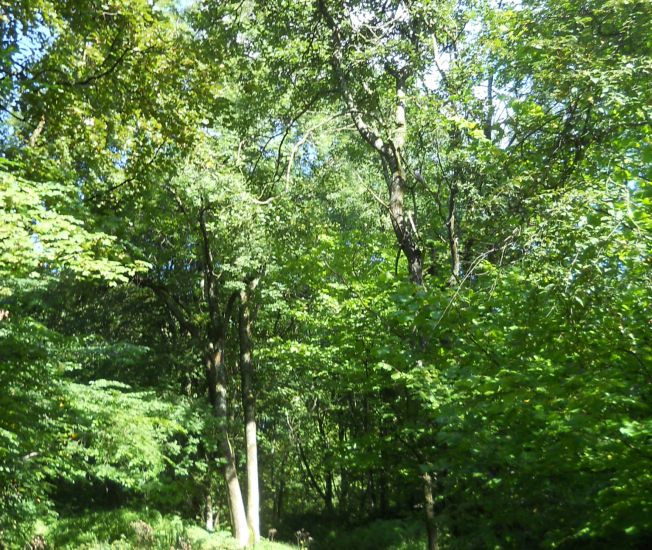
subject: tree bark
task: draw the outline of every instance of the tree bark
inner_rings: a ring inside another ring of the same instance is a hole
[[[384,158],[391,172],[389,209],[393,228],[399,244],[408,262],[408,270],[412,281],[418,285],[423,285],[423,266],[422,253],[417,244],[417,230],[413,215],[405,211],[406,174],[402,161],[402,151],[405,145],[407,130],[407,123],[405,109],[405,94],[404,85],[407,74],[396,74],[396,87],[395,130],[393,139],[384,152]]]
[[[425,519],[428,543],[427,550],[438,550],[438,537],[435,512],[434,509],[434,502],[432,486],[432,479],[430,473],[425,473],[422,475],[424,494]]]
[[[486,109],[485,117],[484,134],[485,138],[491,141],[492,139],[492,130],[494,110],[493,99],[493,83],[494,77],[493,73],[489,75],[487,84],[487,88]]]
[[[254,290],[258,279],[251,281],[240,294],[239,327],[240,359],[241,387],[245,423],[246,460],[247,468],[247,522],[255,543],[260,540],[260,520],[259,515],[260,503],[257,446],[257,433],[255,411],[255,394],[253,384],[254,371],[253,360],[252,325],[250,306],[250,293]]]
[[[276,491],[274,500],[273,519],[273,524],[278,525],[281,519],[283,511],[284,498],[285,492],[285,480],[282,478],[278,484]]]
[[[390,431],[387,423],[380,421],[378,429],[378,437],[380,441],[380,468],[378,472],[379,500],[379,512],[381,517],[388,517],[389,513],[389,482],[388,473],[392,471],[392,466],[389,461],[386,447]],[[396,392],[389,388],[381,390],[380,395],[384,402],[388,403],[392,401],[396,401],[397,397]]]
[[[214,520],[214,512],[212,500],[211,496],[209,491],[205,498],[205,527],[208,532],[213,532],[215,527]]]
[[[246,547],[249,541],[249,532],[243,499],[238,478],[234,451],[229,438],[227,422],[228,416],[226,378],[226,370],[224,362],[224,346],[222,341],[221,343],[209,345],[208,363],[209,375],[209,394],[214,412],[218,420],[220,433],[220,442],[225,460],[223,471],[227,487],[228,504],[232,521],[232,527],[233,535],[240,547]]]
[[[389,208],[392,226],[399,245],[408,262],[408,270],[411,281],[418,285],[423,285],[423,266],[422,253],[417,244],[416,226],[411,214],[405,212],[405,192],[406,186],[405,175],[398,159],[392,155],[386,160],[391,172],[391,179],[389,191],[390,195]]]
[[[327,514],[332,515],[334,510],[333,501],[334,492],[333,489],[332,454],[327,435],[324,423],[324,418],[320,415],[317,421],[318,427],[324,450],[324,469],[325,471],[324,476],[325,486],[324,495],[325,507]]]
[[[405,85],[408,75],[407,69],[393,71],[396,82],[396,101],[394,134],[387,141],[381,137],[378,131],[370,126],[359,108],[349,87],[348,78],[343,68],[343,47],[340,27],[327,9],[323,0],[318,0],[317,7],[330,31],[333,45],[331,64],[338,82],[339,91],[346,106],[361,137],[380,155],[382,162],[386,164],[390,172],[389,191],[390,197],[389,208],[392,225],[400,247],[407,259],[410,277],[413,282],[419,285],[423,284],[423,264],[422,253],[417,242],[418,238],[415,221],[410,213],[405,211],[404,203],[407,180],[402,158],[402,151],[406,140],[407,128],[405,109]]]
[[[461,273],[461,265],[459,247],[459,232],[457,222],[457,207],[456,200],[458,189],[457,184],[453,183],[450,187],[449,191],[448,212],[448,218],[446,224],[449,243],[449,247],[451,262],[451,275],[449,279],[449,285],[452,286],[459,281]]]
[[[249,533],[243,499],[237,474],[235,455],[230,440],[228,429],[228,409],[227,376],[224,354],[225,346],[225,329],[229,319],[232,305],[236,295],[232,294],[225,309],[220,310],[217,294],[217,278],[214,270],[215,266],[209,233],[206,222],[207,206],[201,210],[199,217],[199,225],[202,241],[203,288],[209,314],[207,362],[208,391],[210,402],[219,425],[221,446],[225,462],[223,470],[227,487],[228,504],[231,517],[233,534],[239,546],[246,547],[249,541]]]

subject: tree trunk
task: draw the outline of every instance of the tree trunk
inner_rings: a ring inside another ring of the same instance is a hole
[[[332,455],[332,453],[324,424],[324,418],[320,416],[318,419],[318,427],[324,450],[325,475],[324,473],[325,484],[324,497],[326,511],[329,516],[334,512],[333,499],[334,494],[333,487]]]
[[[285,491],[285,480],[281,479],[276,489],[274,501],[273,519],[274,525],[279,525],[282,515]]]
[[[347,467],[341,464],[340,469],[340,481],[338,503],[340,514],[347,510],[348,503],[349,481],[349,476]],[[346,428],[341,417],[339,422],[338,437],[340,445],[343,446],[346,434]]]
[[[206,205],[201,211],[199,218],[199,227],[202,239],[202,259],[204,280],[203,282],[204,298],[207,302],[210,323],[208,332],[209,342],[207,353],[208,383],[209,398],[219,425],[222,451],[226,462],[223,468],[227,488],[228,502],[231,518],[233,534],[241,548],[247,546],[249,539],[249,534],[243,500],[237,473],[235,457],[228,433],[228,414],[227,375],[224,356],[225,342],[225,328],[230,317],[230,309],[236,295],[232,294],[225,312],[221,313],[218,306],[216,289],[217,279],[214,269],[216,264],[213,257],[210,236],[206,222],[208,208]]]
[[[434,502],[432,484],[432,479],[429,473],[424,473],[422,476],[424,493],[425,515],[425,521],[427,533],[427,545],[428,550],[438,550],[438,538],[436,520],[434,508]]]
[[[205,527],[208,532],[213,532],[215,527],[214,520],[214,512],[212,500],[210,493],[207,493],[205,500]]]
[[[249,540],[249,534],[243,499],[238,478],[235,457],[229,436],[227,423],[228,417],[226,379],[226,370],[224,362],[224,344],[221,342],[216,345],[211,344],[209,348],[208,361],[209,395],[213,409],[219,423],[221,445],[226,464],[222,467],[227,487],[228,504],[232,520],[232,527],[233,535],[241,547],[246,547]]]
[[[333,498],[334,493],[333,490],[333,475],[332,471],[329,466],[325,475],[325,503],[326,511],[329,516],[332,516],[334,511]]]
[[[458,189],[457,184],[452,184],[449,189],[448,216],[446,224],[448,237],[451,262],[451,275],[449,279],[449,285],[452,286],[459,282],[461,271],[461,265],[459,247],[459,232],[457,224],[457,209],[456,200]]]
[[[379,473],[379,502],[380,508],[379,512],[381,517],[385,518],[389,517],[389,486],[387,472],[384,468]]]
[[[417,243],[418,238],[414,213],[406,212],[404,207],[406,183],[406,175],[401,158],[407,134],[407,124],[405,110],[405,92],[403,88],[405,76],[399,76],[397,80],[397,100],[395,112],[395,131],[394,138],[390,144],[385,146],[380,152],[390,171],[390,195],[389,208],[392,224],[398,243],[408,262],[408,269],[412,282],[418,285],[423,285],[423,266],[422,253]]]
[[[405,212],[404,201],[406,186],[406,174],[403,164],[402,153],[407,135],[407,127],[405,107],[405,84],[409,75],[409,68],[391,72],[396,80],[396,94],[395,123],[393,135],[384,140],[377,130],[368,124],[349,87],[348,78],[343,68],[344,48],[340,27],[329,12],[324,1],[319,0],[317,4],[318,11],[323,17],[331,33],[333,48],[331,55],[331,63],[339,85],[339,91],[346,106],[360,135],[379,155],[382,161],[390,171],[389,189],[390,193],[389,209],[393,228],[400,246],[408,261],[408,267],[411,280],[418,285],[423,284],[423,270],[422,253],[418,246],[418,237],[413,213]]]
[[[257,447],[257,433],[255,415],[255,395],[253,385],[253,376],[254,372],[253,361],[252,325],[249,298],[249,294],[255,287],[255,282],[251,282],[240,294],[239,330],[240,350],[240,364],[242,397],[245,422],[246,458],[247,468],[247,522],[256,544],[260,539],[260,527],[259,510],[260,504]]]
[[[487,86],[486,111],[485,116],[484,135],[487,140],[492,140],[492,130],[494,110],[493,99],[493,83],[494,77],[493,73],[489,75]]]

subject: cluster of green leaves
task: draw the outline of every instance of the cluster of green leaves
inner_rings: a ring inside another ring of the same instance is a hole
[[[1,16],[3,42],[2,73],[3,124],[0,175],[0,263],[2,319],[0,323],[0,402],[0,542],[18,548],[31,538],[36,520],[78,504],[111,505],[111,499],[151,499],[164,508],[178,505],[191,477],[204,475],[194,467],[199,444],[206,429],[203,409],[177,396],[165,400],[165,383],[155,395],[150,382],[156,358],[151,358],[147,376],[126,377],[125,366],[139,365],[149,341],[120,340],[121,319],[97,308],[98,293],[108,305],[119,298],[110,292],[151,268],[116,236],[116,218],[105,209],[111,191],[131,193],[130,184],[148,172],[161,173],[160,153],[171,133],[180,149],[189,139],[180,102],[160,104],[156,90],[165,86],[152,80],[162,76],[169,86],[181,79],[184,68],[172,61],[171,51],[179,47],[177,27],[171,24],[171,6],[154,8],[148,3],[17,2]],[[158,349],[158,360],[166,361],[166,351]],[[131,389],[149,384],[149,392]],[[106,374],[120,381],[105,381]]]
[[[83,218],[74,215],[75,202],[69,195],[75,191],[67,184],[53,182],[32,182],[3,171],[0,174],[0,213],[4,221],[0,234],[0,261],[2,265],[0,272],[7,286],[12,279],[30,278],[34,279],[55,277],[64,271],[81,278],[101,278],[114,284],[128,281],[129,276],[148,267],[143,261],[130,262],[115,244],[115,237],[99,231],[89,231],[84,225]],[[3,286],[0,291],[6,295],[11,293],[11,287]]]
[[[195,470],[189,471],[194,465],[193,455],[205,429],[200,410],[193,411],[188,404],[166,402],[149,393],[138,393],[121,383],[97,381],[89,384],[71,382],[71,375],[83,365],[70,362],[71,342],[31,318],[3,323],[0,348],[3,359],[0,375],[4,390],[1,399],[3,413],[0,419],[0,455],[2,459],[0,502],[3,510],[0,526],[4,543],[12,545],[30,538],[33,520],[45,518],[53,509],[53,497],[58,492],[69,500],[69,506],[79,499],[76,492],[85,486],[90,495],[100,487],[120,486],[127,494],[146,496],[164,508],[170,504],[166,492],[176,483],[182,486],[191,475],[202,475]],[[67,487],[77,487],[72,493]]]

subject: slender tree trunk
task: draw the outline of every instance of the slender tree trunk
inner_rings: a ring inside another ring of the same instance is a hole
[[[233,534],[241,548],[247,546],[249,539],[249,533],[243,499],[237,474],[235,455],[230,441],[228,429],[228,409],[227,376],[224,354],[225,344],[225,328],[230,316],[231,305],[236,296],[232,294],[225,311],[220,313],[216,289],[217,279],[214,269],[216,264],[211,247],[211,239],[206,222],[208,207],[206,206],[200,211],[199,225],[202,241],[202,253],[204,298],[208,307],[210,323],[208,332],[209,342],[207,353],[209,393],[209,398],[219,425],[222,451],[225,462],[223,470],[227,487],[228,502],[232,523]]]
[[[377,509],[376,490],[376,485],[374,481],[374,475],[373,471],[367,471],[367,493],[369,500],[369,505],[371,513],[375,514]]]
[[[340,513],[344,512],[347,508],[348,503],[349,481],[349,475],[346,466],[342,465],[340,467],[340,482],[338,502],[338,506]],[[346,428],[341,417],[339,421],[338,437],[340,445],[343,446],[346,435]]]
[[[449,285],[451,286],[455,284],[459,281],[461,273],[461,265],[459,247],[459,232],[457,224],[457,206],[456,201],[458,190],[457,184],[452,184],[449,191],[448,214],[448,219],[446,223],[447,231],[449,242],[449,247],[451,262],[451,275],[449,279]]]
[[[325,504],[327,513],[329,516],[333,514],[334,509],[333,502],[333,475],[332,470],[329,469],[325,476]]]
[[[381,153],[390,171],[390,194],[389,209],[393,228],[399,244],[408,262],[408,269],[412,282],[418,285],[423,285],[423,266],[422,253],[417,243],[417,231],[415,221],[413,217],[414,213],[406,212],[405,205],[406,175],[401,156],[405,143],[407,131],[407,124],[405,110],[405,92],[403,88],[406,75],[398,75],[397,80],[397,96],[395,114],[395,132],[392,142],[384,147]]]
[[[332,453],[329,443],[324,423],[324,417],[318,417],[318,427],[324,449],[325,475],[324,474],[325,482],[324,500],[326,512],[331,516],[334,510],[333,499],[334,494],[333,487]]]
[[[405,106],[405,84],[409,75],[409,68],[395,71],[396,91],[395,125],[393,134],[386,140],[366,121],[349,87],[348,78],[343,67],[344,47],[340,27],[328,10],[324,0],[318,0],[317,5],[318,12],[322,15],[331,33],[333,49],[331,56],[331,64],[338,82],[341,96],[361,137],[375,150],[390,171],[390,180],[389,184],[390,198],[389,209],[393,228],[400,246],[408,261],[408,267],[411,280],[417,284],[423,284],[423,266],[422,253],[418,246],[418,238],[415,221],[412,214],[405,211],[404,204],[407,179],[402,156],[407,134],[407,128]]]
[[[380,509],[379,513],[382,518],[387,518],[389,515],[389,486],[387,472],[384,468],[379,473],[379,503]]]
[[[493,83],[494,77],[493,73],[489,75],[487,86],[486,111],[485,116],[484,135],[486,139],[491,140],[492,138],[492,130],[494,110],[493,99]]]
[[[209,349],[209,397],[220,426],[220,441],[224,457],[226,462],[223,468],[227,489],[228,503],[232,521],[232,528],[234,536],[241,547],[246,547],[249,541],[249,533],[243,499],[238,478],[235,457],[228,433],[228,416],[226,378],[226,370],[224,362],[224,344],[221,342],[216,345],[212,344]]]
[[[349,474],[346,467],[342,466],[340,469],[340,489],[338,501],[338,507],[341,514],[349,509],[349,489],[350,483]]]
[[[205,527],[208,532],[213,532],[215,527],[214,520],[214,513],[213,504],[210,492],[206,494],[205,503]]]
[[[426,525],[428,550],[438,550],[438,537],[435,512],[434,509],[434,502],[432,484],[432,479],[430,473],[425,473],[422,475],[424,494],[425,521]]]
[[[255,287],[255,282],[251,282],[240,294],[239,328],[241,387],[245,422],[246,460],[247,466],[247,522],[256,544],[260,539],[260,526],[259,511],[260,505],[257,446],[257,432],[255,416],[255,396],[253,384],[254,367],[253,362],[252,325],[250,306],[250,293]]]
[[[285,480],[281,479],[276,489],[275,497],[274,501],[273,520],[275,526],[279,524],[282,516],[284,499],[285,491]]]

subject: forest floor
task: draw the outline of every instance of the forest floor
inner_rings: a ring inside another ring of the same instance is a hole
[[[114,510],[87,511],[79,515],[52,517],[39,523],[36,539],[32,541],[32,548],[43,547],[33,543],[40,538],[48,549],[67,550],[126,550],[147,548],[153,550],[237,550],[237,546],[229,532],[221,530],[212,533],[175,515],[162,515],[158,511],[122,508]],[[335,529],[317,524],[309,526],[315,537],[310,546],[311,550],[409,550],[423,547],[421,523],[410,519],[400,520],[377,520],[350,529]],[[286,550],[299,548],[295,542],[272,542],[263,538],[256,546],[256,550]],[[292,536],[286,532],[285,540]]]
[[[60,550],[127,550],[147,548],[153,550],[237,550],[237,545],[229,532],[221,531],[209,532],[199,526],[191,524],[174,515],[162,515],[156,511],[146,510],[134,510],[123,508],[117,510],[94,512],[87,512],[81,515],[54,518],[39,523],[36,536],[32,541],[32,547],[39,547],[38,540],[44,541],[46,548]],[[287,550],[297,546],[263,540],[255,546],[257,550]]]

